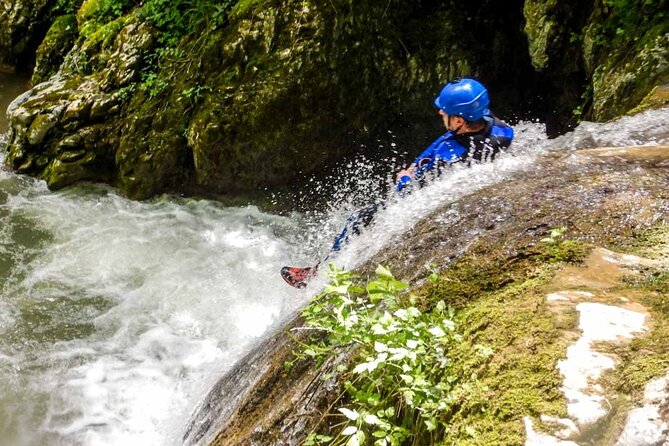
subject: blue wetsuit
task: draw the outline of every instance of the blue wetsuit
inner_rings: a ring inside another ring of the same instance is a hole
[[[397,182],[397,190],[401,191],[415,179],[421,183],[426,172],[434,172],[438,175],[443,167],[459,162],[484,162],[493,161],[496,155],[509,147],[514,137],[513,129],[502,121],[492,116],[483,116],[484,126],[480,131],[461,134],[455,134],[450,131],[436,139],[432,144],[417,157],[413,164],[416,168],[414,178],[405,175]],[[332,251],[338,251],[347,241],[350,233],[359,234],[361,224],[364,228],[370,224],[376,212],[384,204],[380,203],[375,203],[353,213],[348,219],[346,225],[342,231],[336,238],[332,247]]]
[[[473,161],[482,162],[493,161],[497,154],[510,146],[514,136],[513,129],[502,121],[492,116],[484,116],[485,127],[478,132],[466,133],[457,135],[450,131],[438,138],[422,153],[416,159],[413,164],[416,168],[415,178],[420,180],[426,172],[437,170],[437,175],[443,166],[461,162],[471,163]],[[404,176],[398,181],[397,188],[400,191],[413,180],[410,176]]]

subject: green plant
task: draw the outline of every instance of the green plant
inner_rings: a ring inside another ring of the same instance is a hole
[[[117,93],[122,102],[125,102],[129,100],[135,92],[136,88],[136,84],[134,83],[124,87],[120,88]]]
[[[169,47],[176,45],[180,39],[197,31],[212,31],[226,23],[229,10],[236,4],[237,0],[146,0],[142,9],[144,18],[162,32],[161,37],[163,44]]]
[[[563,240],[564,235],[567,230],[567,227],[561,227],[552,229],[551,230],[548,237],[542,239],[541,242],[544,243],[554,244],[559,242]]]
[[[149,97],[153,98],[157,96],[165,90],[169,86],[168,82],[158,76],[157,72],[149,72],[142,75],[142,82],[140,85],[140,89],[145,92],[148,93]]]
[[[188,99],[194,104],[196,104],[202,99],[204,92],[210,92],[213,90],[207,86],[202,86],[198,85],[198,86],[193,87],[182,90],[182,95]]]
[[[453,309],[447,308],[443,301],[436,304],[432,311],[422,312],[411,304],[412,299],[400,299],[399,294],[407,288],[406,284],[396,280],[386,268],[379,266],[376,271],[376,278],[360,288],[351,273],[338,270],[330,265],[331,282],[302,312],[307,328],[327,335],[305,345],[296,355],[322,361],[345,346],[357,348],[356,358],[349,368],[340,365],[338,372],[343,373],[347,400],[338,410],[345,424],[334,436],[312,433],[305,444],[310,445],[323,443],[352,446],[372,442],[376,445],[399,445],[409,440],[422,444],[429,439],[438,438],[448,429],[449,412],[459,399],[459,393],[471,391],[472,381],[460,383],[459,378],[450,372],[451,366],[448,351],[462,339],[456,332]],[[479,354],[492,355],[491,350],[482,348]]]
[[[82,0],[57,0],[54,7],[54,11],[58,14],[74,14],[80,6]]]
[[[539,248],[539,253],[538,260],[547,263],[580,263],[586,256],[588,249],[585,245],[573,240],[566,239],[565,236],[567,229],[566,227],[558,227],[551,230],[548,236],[542,239]]]

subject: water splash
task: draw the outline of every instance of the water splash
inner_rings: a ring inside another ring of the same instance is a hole
[[[573,131],[551,141],[548,147],[552,150],[571,150],[601,147],[613,147],[669,144],[669,108],[650,110],[631,116],[626,116],[614,121],[605,123],[583,122]]]
[[[265,334],[298,309],[318,287],[310,287],[308,292],[291,289],[282,282],[277,272],[283,264],[311,263],[326,252],[351,211],[390,192],[393,176],[405,147],[390,147],[388,157],[375,162],[361,158],[341,167],[323,181],[313,181],[301,198],[332,194],[328,204],[283,216],[267,214],[254,207],[225,208],[216,202],[163,197],[147,202],[131,202],[105,187],[83,187],[50,193],[42,182],[0,170],[0,337],[0,435],[12,445],[120,445],[133,444],[160,445],[179,444],[187,418],[209,387]],[[571,150],[596,145],[648,144],[667,141],[661,121],[667,122],[667,109],[608,124],[585,124],[568,137],[547,141],[542,124],[522,123],[516,126],[517,137],[512,150],[494,163],[466,168],[456,167],[406,199],[390,196],[373,225],[335,259],[340,266],[354,267],[410,230],[415,222],[435,209],[482,188],[505,180],[516,172],[532,168],[534,158],[550,150]]]

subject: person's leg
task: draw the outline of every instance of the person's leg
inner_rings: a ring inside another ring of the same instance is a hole
[[[354,212],[348,217],[346,225],[336,238],[331,249],[334,252],[339,251],[349,240],[349,234],[360,235],[360,229],[368,226],[372,221],[377,211],[382,207],[382,203],[375,203],[365,207]]]

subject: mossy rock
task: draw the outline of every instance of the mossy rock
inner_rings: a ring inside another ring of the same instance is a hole
[[[553,11],[558,2],[557,0],[545,1],[525,0],[523,10],[526,21],[525,27],[525,31],[528,37],[530,57],[533,65],[537,70],[543,70],[547,66],[549,59],[549,51],[559,31],[560,23],[558,23],[557,18],[553,15]]]
[[[24,69],[29,67],[34,57],[33,53],[43,39],[44,34],[54,19],[53,11],[57,8],[57,0],[5,0],[0,15],[0,65],[12,70],[17,66]]]
[[[591,89],[592,110],[588,117],[595,120],[609,120],[625,114],[639,106],[642,101],[655,87],[669,83],[669,24],[666,1],[646,2],[639,0],[629,0],[622,2],[612,2],[608,7],[602,6],[598,7],[593,14],[591,26],[586,30],[584,45],[588,55],[586,59],[591,72]]]
[[[655,109],[669,106],[669,84],[657,86],[651,90],[638,106],[629,111],[627,114],[632,115],[650,109]]]
[[[78,34],[77,23],[74,15],[70,14],[57,17],[53,23],[44,39],[37,50],[36,65],[32,78],[33,84],[37,84],[46,80],[57,72],[67,53],[71,48]]]

